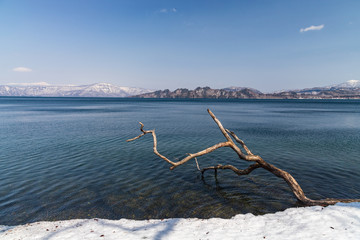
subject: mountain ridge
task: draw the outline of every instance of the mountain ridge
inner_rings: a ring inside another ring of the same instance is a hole
[[[143,98],[214,98],[218,99],[239,98],[259,98],[260,95],[258,90],[252,90],[249,88],[238,88],[241,90],[213,89],[209,87],[197,87],[195,90],[191,90],[184,88],[179,88],[173,91],[171,91],[168,89],[155,91],[155,92],[132,96],[134,97]]]
[[[294,90],[283,90],[271,93],[263,93],[257,89],[245,87],[239,87],[233,86],[220,89],[213,89],[209,87],[199,87],[193,90],[185,88],[179,88],[173,91],[168,89],[156,91],[142,88],[130,87],[121,87],[106,83],[98,83],[86,85],[52,85],[45,82],[29,83],[11,83],[4,85],[0,85],[0,96],[5,96],[62,97],[126,97],[149,98],[218,98],[225,99],[229,98],[250,99],[301,99],[305,98],[316,99],[326,99],[347,98],[360,99],[360,80],[349,80],[339,84],[322,87],[307,88]]]
[[[252,88],[240,87],[231,87],[220,89],[212,89],[208,87],[199,87],[193,90],[190,90],[185,88],[181,88],[171,91],[167,89],[133,96],[139,98],[219,98],[219,99],[223,98],[252,99],[360,99],[360,80],[349,80],[349,81],[335,85],[323,87],[308,88],[297,90],[287,90],[271,93],[263,93],[260,91]]]
[[[14,83],[5,85],[0,85],[0,96],[23,96],[56,97],[128,97],[134,95],[151,92],[154,91],[148,89],[132,87],[121,87],[117,86],[107,83],[98,83],[86,85],[51,85],[44,82],[39,83],[19,84]]]

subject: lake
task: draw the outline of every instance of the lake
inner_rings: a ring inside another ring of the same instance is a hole
[[[43,220],[61,220],[77,218],[139,219],[185,217],[209,218],[214,217],[229,218],[240,213],[265,214],[300,205],[285,182],[262,169],[258,169],[246,176],[238,176],[228,170],[218,171],[216,179],[212,171],[206,172],[203,179],[193,160],[173,170],[169,170],[170,165],[155,155],[152,150],[152,136],[147,135],[133,142],[125,141],[140,134],[139,121],[144,122],[144,129],[156,129],[159,152],[172,160],[181,159],[188,153],[195,153],[226,139],[206,111],[209,107],[226,128],[235,132],[255,154],[259,155],[266,161],[292,174],[302,187],[308,197],[315,199],[328,198],[360,198],[360,100],[183,100],[96,98],[42,98],[0,97],[0,129],[1,133],[0,170],[0,225],[12,225]],[[231,149],[224,148],[198,158],[200,168],[217,164],[231,164],[244,169],[250,164],[239,159]]]

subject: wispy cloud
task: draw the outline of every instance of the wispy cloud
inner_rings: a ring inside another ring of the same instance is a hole
[[[162,9],[161,9],[157,12],[162,13],[176,13],[177,11],[177,9],[176,8],[172,8],[166,9],[168,8],[164,8]]]
[[[324,28],[324,24],[316,26],[313,25],[309,27],[305,28],[301,28],[300,31],[300,32],[304,32],[316,30],[320,30]]]
[[[25,67],[18,67],[11,69],[16,72],[32,72],[32,69]]]

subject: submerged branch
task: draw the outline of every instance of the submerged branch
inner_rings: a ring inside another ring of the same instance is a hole
[[[261,167],[260,164],[256,163],[251,165],[246,169],[242,170],[235,167],[231,165],[225,165],[217,164],[219,165],[203,168],[201,171],[201,172],[203,175],[205,171],[213,169],[215,170],[218,169],[229,169],[236,173],[238,175],[247,175],[251,173],[254,170]]]
[[[153,150],[156,155],[172,165],[170,168],[171,170],[187,162],[192,159],[195,159],[196,165],[198,169],[203,175],[205,171],[214,169],[216,175],[218,169],[226,170],[227,169],[231,170],[238,175],[246,175],[258,168],[262,168],[272,173],[276,176],[283,179],[288,185],[295,196],[299,201],[306,205],[321,205],[323,206],[332,205],[339,202],[343,202],[347,203],[352,202],[360,202],[360,199],[334,199],[330,198],[319,200],[312,200],[307,197],[298,183],[291,174],[268,163],[259,156],[253,154],[242,140],[233,132],[224,128],[222,124],[210,110],[208,109],[209,114],[217,125],[227,141],[218,143],[214,145],[196,153],[189,153],[188,156],[176,162],[170,160],[158,152],[157,147],[157,140],[155,130],[143,130],[144,125],[139,121],[141,134],[126,141],[129,142],[136,140],[149,133],[153,135]],[[220,164],[200,169],[197,159],[197,157],[210,153],[222,147],[229,147],[236,152],[239,158],[246,161],[255,162],[246,169],[239,169],[232,165],[222,165]],[[241,148],[236,145],[233,141],[232,138],[245,150],[246,154],[242,152]]]

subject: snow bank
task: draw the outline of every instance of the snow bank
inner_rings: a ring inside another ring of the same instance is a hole
[[[354,203],[350,204],[339,204],[325,208],[321,207],[293,208],[273,214],[268,214],[261,216],[255,216],[251,214],[238,215],[230,219],[221,219],[217,218],[207,219],[184,219],[144,220],[140,221],[124,219],[116,220],[94,219],[61,221],[51,222],[38,222],[14,227],[4,226],[0,226],[0,239],[4,240],[9,239],[130,239],[277,239],[328,239],[359,239],[360,235],[360,203]]]

